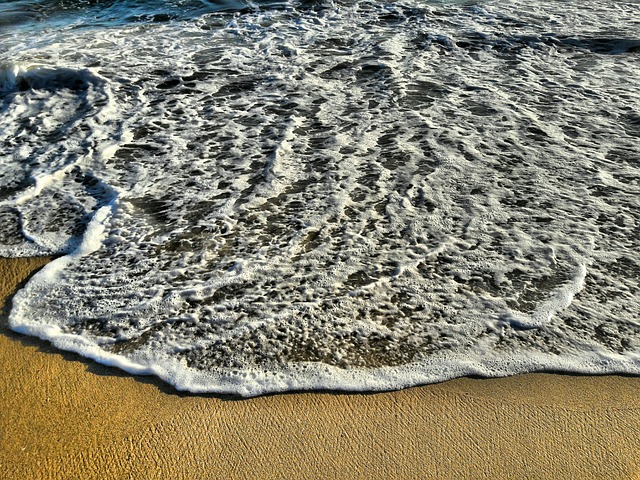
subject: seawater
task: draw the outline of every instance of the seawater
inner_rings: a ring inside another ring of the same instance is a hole
[[[0,254],[4,256],[58,256],[16,294],[10,316],[11,328],[132,373],[157,375],[179,389],[245,395],[305,389],[384,390],[443,380],[463,375],[499,376],[534,371],[640,374],[640,4],[636,1],[450,1],[288,0],[270,2],[187,0],[12,0],[0,4]]]

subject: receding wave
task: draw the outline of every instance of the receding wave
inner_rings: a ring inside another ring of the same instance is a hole
[[[11,45],[2,73],[3,107],[0,128],[7,133],[0,173],[0,251],[5,255],[65,254],[40,271],[15,297],[10,319],[12,328],[133,373],[155,374],[181,389],[254,395],[276,391],[316,388],[380,391],[471,374],[493,376],[540,370],[640,373],[638,224],[639,132],[638,44],[633,5],[574,2],[531,4],[527,2],[360,2],[287,3],[286,7],[241,9],[232,14],[210,12],[179,20],[63,29],[25,45]]]

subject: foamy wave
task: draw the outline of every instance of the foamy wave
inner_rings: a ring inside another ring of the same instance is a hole
[[[56,32],[51,41],[10,51],[14,65],[36,65],[38,58],[54,58],[65,68],[23,71],[12,67],[3,74],[8,86],[0,127],[8,133],[1,170],[0,241],[4,254],[68,253],[35,276],[15,297],[11,327],[131,372],[155,374],[182,389],[246,395],[305,388],[368,390],[391,389],[469,374],[493,376],[548,369],[595,373],[617,372],[638,373],[640,264],[637,259],[638,125],[637,53],[631,23],[636,12],[627,5],[575,2],[532,4],[524,2],[405,2],[397,3],[346,2],[292,3],[285,8],[203,16],[192,21]],[[603,29],[603,18],[612,24],[610,36]]]
[[[0,66],[0,93],[6,93],[17,90],[23,91],[28,89],[47,90],[69,89],[70,90],[85,90],[92,86],[98,85],[102,84],[104,80],[88,69],[77,70],[69,68],[52,68],[40,66],[26,66],[8,63]]]
[[[0,215],[3,219],[4,228],[0,228],[0,253],[7,256],[46,255],[70,252],[77,246],[86,225],[95,211],[112,201],[118,193],[97,175],[105,160],[114,153],[123,134],[106,79],[86,68],[50,67],[32,65],[25,63],[5,63],[0,70],[0,90],[4,96],[3,113],[0,126],[7,135],[3,153],[4,162],[0,198]]]

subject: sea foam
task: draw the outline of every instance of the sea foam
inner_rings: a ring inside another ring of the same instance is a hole
[[[6,256],[61,254],[14,296],[10,327],[135,374],[153,374],[184,390],[248,395],[304,389],[385,390],[467,375],[498,376],[531,371],[638,374],[640,350],[638,233],[639,139],[637,25],[633,4],[504,2],[359,2],[289,3],[211,14],[104,25],[104,20],[49,31],[25,45],[8,36],[0,76],[4,140],[0,173],[0,251]]]

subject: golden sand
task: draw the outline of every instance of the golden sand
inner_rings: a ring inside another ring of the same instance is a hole
[[[485,380],[464,378],[439,384],[380,394],[299,393],[238,400],[182,394],[152,378],[133,376],[54,349],[45,342],[12,333],[7,329],[5,308],[0,328],[0,477],[8,479],[145,479],[149,478],[238,479],[244,478],[323,479],[481,479],[640,479],[640,378],[609,376],[598,377],[540,374]],[[46,259],[0,260],[0,305]]]

